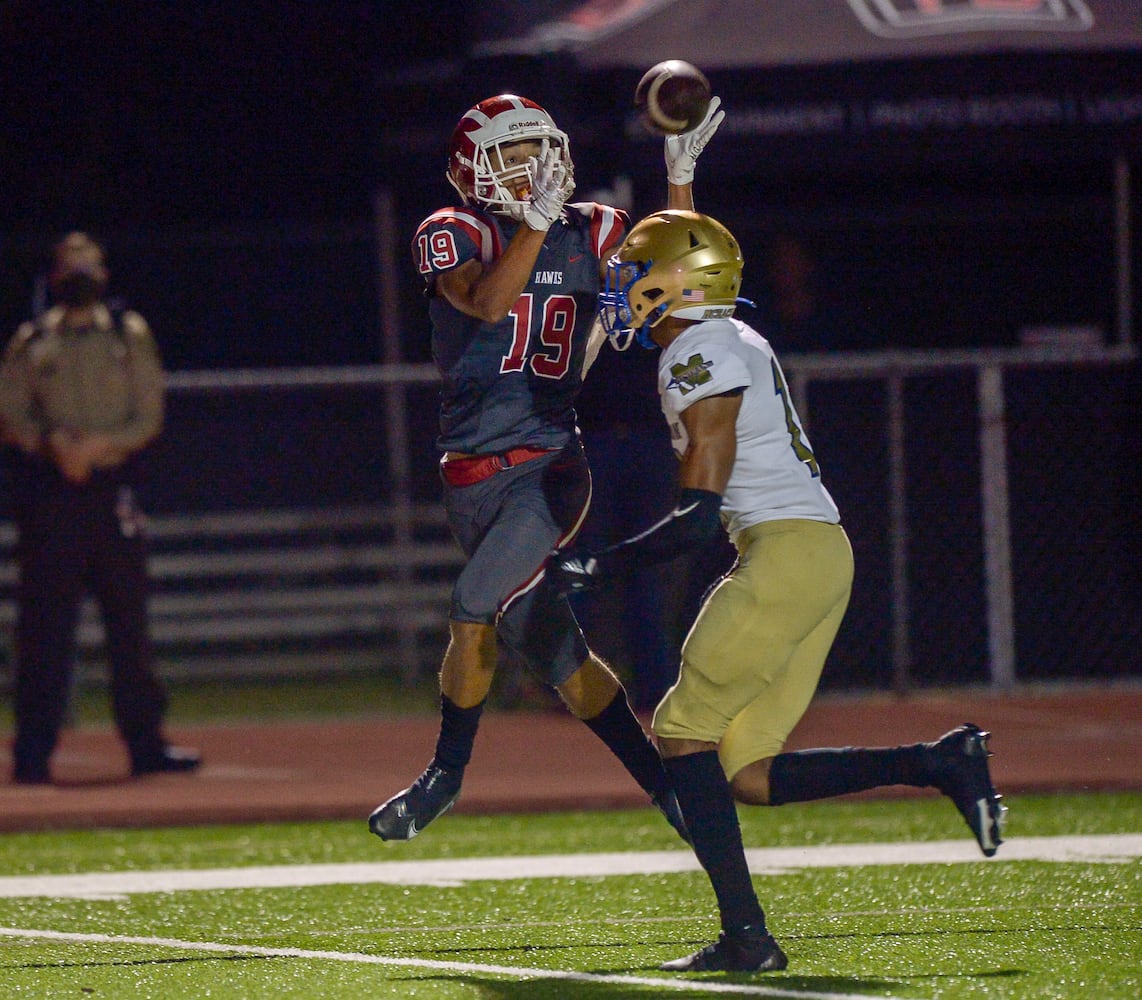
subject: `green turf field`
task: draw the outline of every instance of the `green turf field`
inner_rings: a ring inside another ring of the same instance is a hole
[[[758,892],[791,962],[784,974],[683,976],[657,972],[658,963],[694,949],[716,934],[712,896],[703,873],[687,869],[693,858],[653,810],[502,817],[446,816],[411,844],[385,844],[368,834],[362,822],[16,834],[0,837],[0,997],[217,998],[246,997],[618,1000],[670,996],[969,998],[1134,999],[1142,994],[1142,869],[1138,857],[1142,794],[1012,798],[1008,842],[993,861],[981,859],[948,802],[934,798],[843,802],[742,812],[747,847],[760,849],[753,864]],[[1004,855],[1053,855],[1061,837],[1134,833],[1135,837],[1096,840],[1098,860],[1004,860]],[[847,864],[830,854],[837,845],[887,845],[873,863]],[[905,864],[915,842],[956,857]],[[780,861],[774,848],[804,848]]]

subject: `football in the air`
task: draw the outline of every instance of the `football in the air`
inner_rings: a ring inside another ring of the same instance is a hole
[[[635,91],[635,104],[644,125],[653,132],[663,135],[681,134],[700,124],[708,109],[712,94],[709,81],[700,69],[686,61],[674,59],[658,63],[644,74]]]

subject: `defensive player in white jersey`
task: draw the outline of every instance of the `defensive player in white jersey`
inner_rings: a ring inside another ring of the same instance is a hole
[[[654,711],[653,728],[698,858],[711,879],[723,929],[718,941],[662,967],[680,971],[766,971],[786,969],[787,957],[770,933],[749,876],[734,801],[768,806],[817,799],[884,785],[934,786],[950,797],[970,826],[985,856],[996,853],[1005,811],[989,777],[987,734],[972,724],[961,725],[934,742],[889,748],[844,748],[783,752],[786,739],[809,705],[847,606],[854,574],[851,546],[786,386],[781,366],[769,342],[734,316],[744,265],[735,237],[717,221],[691,211],[662,211],[649,216],[633,228],[609,263],[606,289],[600,296],[600,316],[611,335],[661,349],[657,384],[680,464],[680,500],[675,510],[647,531],[596,553],[572,549],[553,554],[547,570],[562,590],[593,587],[625,560],[638,566],[672,557],[715,536],[721,523],[739,552],[737,563],[706,598],[684,645],[679,678]]]

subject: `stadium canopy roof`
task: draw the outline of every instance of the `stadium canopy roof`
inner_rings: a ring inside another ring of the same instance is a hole
[[[819,65],[838,62],[924,58],[1006,52],[1062,52],[1107,51],[1142,52],[1142,10],[1138,0],[589,0],[560,18],[536,25],[522,35],[484,41],[473,54],[479,56],[571,53],[583,69],[645,68],[665,58],[683,58],[707,69]]]
[[[726,133],[764,143],[766,162],[783,171],[786,163],[835,162],[835,155],[851,154],[866,162],[887,156],[929,155],[938,161],[969,163],[980,156],[1029,156],[1040,159],[1079,155],[1100,159],[1142,151],[1142,0],[586,0],[500,39],[484,38],[469,55],[488,66],[505,57],[573,67],[585,95],[583,115],[614,116],[640,74],[660,59],[685,58],[708,72],[728,108]],[[628,106],[628,137],[637,144],[641,136]]]

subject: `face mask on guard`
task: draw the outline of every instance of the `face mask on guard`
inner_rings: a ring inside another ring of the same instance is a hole
[[[104,290],[104,283],[92,274],[82,271],[73,271],[60,276],[53,284],[53,294],[60,303],[71,308],[79,308],[91,306],[100,300]]]

